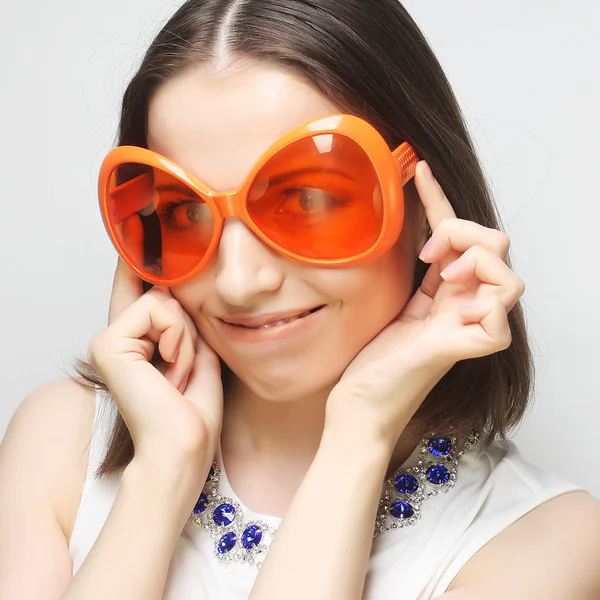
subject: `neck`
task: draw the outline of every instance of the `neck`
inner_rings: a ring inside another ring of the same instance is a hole
[[[222,443],[232,454],[251,456],[254,463],[256,458],[261,464],[275,458],[277,463],[292,463],[304,460],[312,460],[318,448],[325,421],[325,408],[327,393],[318,394],[300,401],[291,401],[279,402],[267,400],[257,396],[236,378],[232,378],[227,390],[223,424]]]
[[[261,469],[265,472],[274,474],[283,470],[294,473],[301,479],[308,469],[316,454],[321,440],[325,421],[325,406],[330,390],[326,390],[298,401],[275,402],[258,397],[234,376],[228,386],[221,441],[223,455],[227,457],[227,466],[242,465],[250,456],[254,471]],[[387,476],[391,475],[410,455],[422,437],[422,432],[412,424],[402,432],[390,458]]]

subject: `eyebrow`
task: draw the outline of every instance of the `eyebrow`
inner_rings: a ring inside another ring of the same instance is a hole
[[[321,167],[310,167],[306,168],[297,170],[282,174],[276,177],[270,178],[269,183],[272,184],[276,184],[293,177],[301,175],[310,174],[318,172],[324,172],[333,173],[355,182],[358,180],[345,172],[337,169],[325,169]]]
[[[269,184],[275,185],[291,178],[303,175],[326,171],[340,176],[351,181],[355,182],[358,180],[346,172],[336,169],[324,169],[321,167],[308,167],[310,168],[299,169],[285,173],[269,179]],[[176,192],[185,193],[194,192],[188,186],[179,186],[171,184],[169,185],[156,186],[156,192]]]
[[[161,192],[170,192],[191,193],[195,193],[192,189],[187,186],[167,185],[160,186],[156,186],[154,191]]]

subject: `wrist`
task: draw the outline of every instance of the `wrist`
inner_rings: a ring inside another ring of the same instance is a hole
[[[345,419],[333,421],[325,424],[318,453],[334,457],[338,466],[347,464],[364,467],[384,474],[395,446],[388,438],[377,434],[374,429],[367,427],[362,427],[362,423],[357,419],[353,420],[352,415],[347,415]]]
[[[344,437],[364,446],[382,448],[384,452],[392,453],[402,433],[430,392],[454,365],[441,361],[427,361],[413,357],[404,361],[399,361],[399,365],[383,365],[378,374],[369,373],[368,377],[361,374],[353,374],[346,378],[342,378],[332,391],[327,401],[325,419],[325,430],[334,432],[340,438]]]
[[[203,489],[212,461],[207,460],[202,463],[181,461],[177,462],[160,459],[150,461],[147,457],[135,457],[124,470],[121,480],[120,488],[124,489],[125,493],[137,495],[147,505],[152,505],[154,511],[166,522],[171,521],[174,527],[180,532],[188,518]]]
[[[193,442],[184,442],[180,439],[177,443],[170,439],[156,441],[152,443],[136,443],[134,457],[130,464],[131,470],[135,472],[137,477],[144,478],[147,472],[151,477],[194,488],[198,482],[204,483],[214,459],[218,438],[213,441],[206,435],[194,437]]]

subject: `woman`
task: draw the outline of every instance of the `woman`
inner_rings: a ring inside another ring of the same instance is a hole
[[[519,299],[525,287],[508,262],[508,238],[500,229],[477,159],[447,79],[415,23],[395,0],[333,2],[192,0],[182,6],[155,39],[124,96],[118,147],[106,157],[100,173],[99,192],[106,227],[123,260],[117,268],[107,328],[91,342],[90,365],[81,365],[83,380],[58,382],[38,390],[22,403],[5,436],[0,462],[1,597],[26,599],[159,598],[311,598],[332,600],[400,598],[596,598],[600,583],[593,561],[600,551],[600,508],[590,495],[526,463],[504,436],[521,419],[530,394],[531,362]],[[143,294],[142,279],[155,287]]]

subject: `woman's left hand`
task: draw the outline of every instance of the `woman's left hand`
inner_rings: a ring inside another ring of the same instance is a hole
[[[505,264],[510,240],[505,233],[457,218],[451,205],[437,181],[428,175],[429,167],[423,160],[417,166],[415,183],[432,232],[420,255],[422,261],[432,263],[420,287],[395,320],[366,345],[350,364],[328,398],[326,413],[326,427],[349,421],[352,428],[360,423],[360,428],[394,446],[403,430],[427,395],[440,379],[460,360],[485,356],[506,349],[512,341],[507,315],[524,292],[524,282]]]

